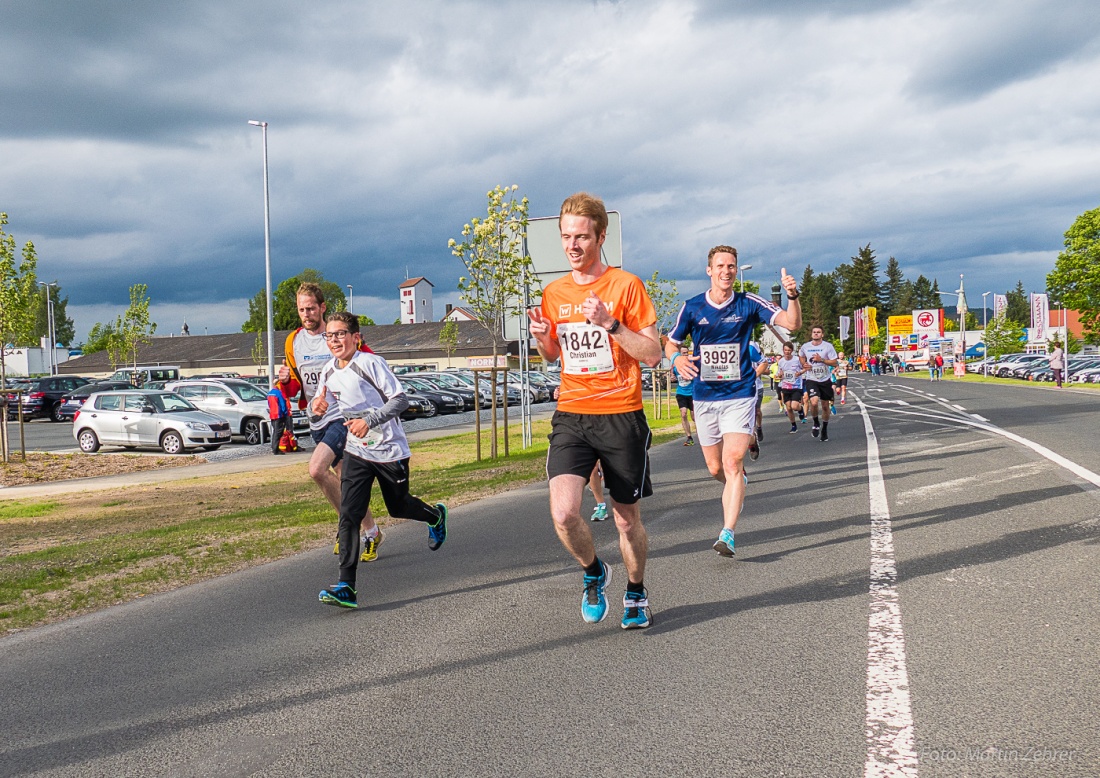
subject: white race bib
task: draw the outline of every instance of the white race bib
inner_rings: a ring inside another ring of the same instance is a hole
[[[824,382],[829,380],[829,366],[823,363],[818,362],[811,365],[811,375],[814,381],[819,382]]]
[[[609,333],[601,327],[586,323],[564,323],[556,326],[561,350],[562,372],[573,375],[586,375],[613,372],[615,368]]]
[[[700,380],[709,382],[741,380],[740,366],[740,344],[716,344],[704,345],[699,345],[700,353]]]
[[[366,448],[374,448],[383,442],[383,433],[375,428],[369,428],[367,435],[362,438],[352,435],[350,436],[357,440]]]

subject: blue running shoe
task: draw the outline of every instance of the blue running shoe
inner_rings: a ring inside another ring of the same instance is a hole
[[[644,589],[642,593],[626,592],[624,596],[624,613],[621,625],[623,629],[644,629],[652,624],[647,594]]]
[[[447,538],[447,527],[448,511],[446,507],[443,503],[437,503],[435,507],[440,511],[441,516],[435,525],[429,525],[429,548],[434,551],[439,549],[443,545]]]
[[[598,503],[596,506],[591,516],[591,522],[600,522],[605,521],[608,517],[608,511],[606,503]]]
[[[735,546],[734,533],[724,527],[719,536],[718,540],[714,543],[713,547],[716,552],[722,556],[731,557],[735,556]]]
[[[606,618],[608,605],[605,594],[605,590],[612,577],[612,570],[606,563],[600,562],[603,569],[602,574],[597,576],[584,575],[584,590],[581,603],[582,617],[586,623],[598,623]]]
[[[358,608],[356,590],[344,582],[340,582],[329,588],[322,590],[319,594],[319,601],[326,604],[336,606],[348,608]]]

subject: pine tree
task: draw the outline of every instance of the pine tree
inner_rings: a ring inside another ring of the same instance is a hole
[[[839,294],[840,308],[847,314],[865,306],[878,306],[881,291],[878,279],[878,263],[873,250],[868,245],[859,248],[850,265],[842,265],[838,270],[842,281]],[[881,310],[877,319],[880,327],[886,322]]]
[[[906,281],[899,263],[894,256],[890,256],[885,270],[886,280],[882,286],[880,302],[880,308],[889,316],[909,313],[901,305],[901,299]]]
[[[1014,289],[1006,292],[1006,297],[1007,303],[1004,316],[1007,320],[1013,322],[1024,323],[1024,327],[1030,320],[1030,305],[1027,293],[1021,279]]]

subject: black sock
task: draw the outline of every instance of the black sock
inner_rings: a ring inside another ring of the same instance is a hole
[[[827,432],[827,430],[828,422],[825,422],[822,426],[822,430],[823,432]]]
[[[814,426],[819,426],[819,420],[817,416],[814,416],[813,419]]]
[[[628,593],[634,593],[640,595],[644,594],[644,586],[642,582],[635,583],[628,580],[626,591]]]
[[[585,574],[589,576],[598,576],[603,574],[603,566],[597,555],[592,564],[584,568]]]

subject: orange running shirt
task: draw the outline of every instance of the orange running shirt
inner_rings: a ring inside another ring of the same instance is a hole
[[[617,268],[609,268],[599,279],[588,285],[577,284],[570,274],[553,281],[544,289],[541,306],[543,317],[551,323],[550,335],[557,340],[562,350],[562,370],[558,409],[578,414],[608,414],[632,412],[643,409],[640,362],[625,352],[602,328],[586,325],[580,305],[593,291],[623,327],[638,332],[656,323],[656,312],[642,282],[637,276]]]

